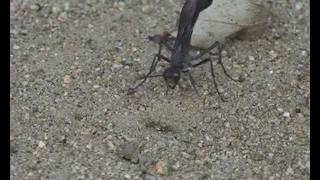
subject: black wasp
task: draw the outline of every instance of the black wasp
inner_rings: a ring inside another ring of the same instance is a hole
[[[193,28],[196,22],[201,11],[202,11],[208,7],[212,4],[212,0],[187,0],[184,5],[180,14],[178,30],[178,33],[176,38],[167,32],[162,33],[162,34],[149,37],[150,40],[159,44],[159,48],[158,52],[154,57],[152,64],[148,73],[144,76],[142,81],[137,85],[133,88],[129,88],[129,93],[132,93],[145,82],[147,78],[154,77],[163,77],[166,83],[167,87],[167,93],[169,88],[174,89],[178,83],[181,77],[182,73],[186,74],[189,78],[192,86],[198,95],[199,95],[195,85],[195,81],[191,74],[191,69],[205,63],[210,62],[211,73],[215,87],[219,95],[224,102],[224,99],[218,90],[214,72],[213,67],[213,62],[211,58],[200,59],[207,53],[218,56],[218,62],[223,68],[224,73],[231,79],[235,81],[240,81],[237,79],[233,79],[226,71],[222,63],[221,52],[223,48],[222,44],[218,42],[213,43],[210,47],[202,51],[198,55],[192,56],[189,54],[190,48],[197,48],[191,46],[190,43],[193,31]],[[160,60],[166,61],[169,65],[164,71],[162,75],[151,75]],[[162,47],[164,46],[172,53],[170,58],[161,55]],[[218,53],[211,53],[210,51],[215,48],[218,48]],[[173,41],[174,43],[173,48],[169,43]]]

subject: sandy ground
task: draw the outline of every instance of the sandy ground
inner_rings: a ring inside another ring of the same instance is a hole
[[[227,45],[224,55],[224,61],[228,71],[234,76],[245,75],[246,79],[243,83],[233,82],[225,76],[220,66],[215,66],[219,88],[229,102],[222,102],[214,89],[208,65],[193,69],[192,73],[196,81],[201,97],[197,96],[190,86],[179,88],[165,95],[166,88],[162,78],[149,79],[134,95],[126,96],[126,90],[137,83],[137,77],[147,72],[153,56],[157,51],[157,46],[146,39],[146,37],[166,30],[174,30],[177,17],[182,1],[164,0],[129,0],[125,1],[105,0],[48,0],[36,1],[11,0],[10,31],[10,89],[11,108],[10,113],[10,176],[12,180],[31,179],[181,179],[310,179],[310,135],[309,124],[310,114],[309,33],[310,29],[309,16],[309,2],[305,0],[270,1],[266,2],[277,17],[268,27],[262,37],[253,41],[244,41],[236,40]],[[160,73],[167,64],[162,63],[156,71]]]

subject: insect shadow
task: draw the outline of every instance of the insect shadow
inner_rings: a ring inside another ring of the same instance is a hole
[[[190,43],[194,25],[198,19],[199,13],[211,5],[212,0],[187,0],[184,5],[180,14],[179,22],[178,31],[177,37],[172,36],[169,32],[165,32],[161,34],[149,37],[149,39],[159,45],[158,53],[154,57],[150,68],[148,73],[144,76],[142,81],[134,87],[129,89],[128,94],[134,93],[141,85],[145,83],[148,78],[155,77],[163,77],[167,86],[166,95],[169,89],[174,89],[178,83],[180,79],[182,74],[186,74],[188,76],[192,86],[196,93],[200,96],[198,91],[195,85],[195,81],[191,74],[191,69],[199,66],[209,62],[214,85],[217,92],[220,97],[223,101],[227,101],[223,97],[218,88],[213,67],[213,61],[210,57],[203,59],[203,55],[209,54],[218,57],[218,62],[222,67],[224,72],[227,77],[234,81],[241,82],[241,80],[232,78],[227,72],[222,62],[222,58],[221,53],[223,49],[223,45],[217,41],[208,48],[203,50],[198,54],[192,57],[189,53],[191,49],[196,49],[200,50],[200,48],[194,47],[190,45]],[[164,60],[166,62],[170,65],[164,70],[163,74],[153,75],[152,74],[160,60]],[[171,58],[166,57],[161,54],[163,47],[164,47],[171,52]],[[213,53],[210,51],[217,47],[217,53]],[[173,48],[171,45],[173,41]]]

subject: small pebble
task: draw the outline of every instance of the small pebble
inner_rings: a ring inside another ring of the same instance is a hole
[[[290,117],[290,113],[288,112],[284,112],[283,115],[284,117],[289,118]]]
[[[172,167],[172,169],[177,170],[180,168],[180,162],[178,160]]]
[[[248,58],[250,61],[254,61],[255,60],[254,56],[248,56]]]
[[[70,9],[70,3],[69,2],[65,2],[64,5],[64,10],[67,11]]]
[[[17,50],[21,48],[17,45],[15,45],[14,44],[13,49]]]
[[[62,22],[65,22],[67,19],[67,13],[66,12],[62,12],[58,17],[57,19]]]
[[[92,144],[91,143],[87,145],[86,148],[90,150],[92,149]]]
[[[59,7],[55,6],[53,8],[52,6],[52,11],[54,14],[58,14],[61,10]]]
[[[46,147],[45,146],[46,144],[42,141],[39,141],[38,146],[40,148]]]
[[[127,59],[123,59],[121,63],[124,65],[129,66],[133,65],[134,61],[133,58],[125,58]]]
[[[96,89],[100,87],[99,85],[95,85],[92,87]]]
[[[29,83],[27,81],[23,81],[22,84],[24,86],[25,86]]]
[[[151,7],[152,6],[146,5],[142,7],[142,12],[147,13],[151,13],[152,9]]]
[[[136,52],[138,49],[139,48],[133,47],[132,48],[132,52]]]
[[[225,125],[225,127],[229,128],[230,127],[230,123],[228,122],[226,122]]]
[[[92,24],[88,24],[88,28],[91,29],[94,27]]]
[[[40,8],[41,8],[39,4],[32,4],[31,6],[30,4],[30,9],[36,11],[40,10]]]
[[[63,79],[64,84],[70,84],[72,81],[72,79],[70,75],[65,75]]]
[[[129,174],[125,174],[124,177],[126,179],[131,179],[131,176]]]
[[[134,141],[132,142],[127,142],[121,145],[119,149],[119,156],[120,156],[124,159],[136,164],[137,163],[139,162],[139,146],[138,142]]]
[[[280,112],[281,112],[285,111],[281,108],[278,108],[276,109]]]
[[[187,159],[190,159],[191,157],[191,155],[185,152],[180,153],[183,155],[181,156]]]
[[[271,57],[272,61],[273,60],[278,57],[278,55],[275,51],[271,50],[269,53]]]
[[[117,70],[123,67],[123,65],[121,64],[116,64],[112,65],[111,69],[112,71]]]
[[[294,174],[294,172],[292,168],[290,167],[288,167],[287,170],[286,174],[291,175],[289,174]]]
[[[121,2],[116,2],[113,4],[113,8],[115,8],[121,11],[123,11],[125,7],[126,4],[124,2],[120,1]]]
[[[164,161],[160,160],[155,164],[155,168],[154,166],[156,174],[161,175],[167,175],[168,173],[168,165],[167,161]]]
[[[302,2],[298,2],[295,4],[295,8],[297,11],[301,9],[303,6]]]

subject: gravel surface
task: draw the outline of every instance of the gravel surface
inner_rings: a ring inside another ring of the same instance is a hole
[[[304,0],[270,1],[265,2],[277,18],[269,25],[261,38],[251,41],[235,40],[226,45],[223,59],[228,72],[234,76],[245,75],[245,81],[241,83],[231,81],[223,72],[219,65],[214,66],[220,90],[229,102],[222,102],[214,88],[208,65],[192,70],[201,97],[197,96],[190,86],[179,88],[165,95],[166,88],[162,78],[149,79],[134,95],[126,95],[126,90],[136,84],[139,76],[147,72],[153,56],[157,51],[157,46],[147,40],[147,36],[175,29],[176,19],[184,1],[164,0],[128,0],[124,1],[106,0],[41,0],[11,0],[10,15],[10,73],[11,102],[10,115],[10,176],[12,180],[31,179],[162,179],[185,180],[208,179],[310,179],[310,132],[309,128],[310,112],[309,27],[309,1]],[[162,62],[156,72],[162,72],[166,64]]]

